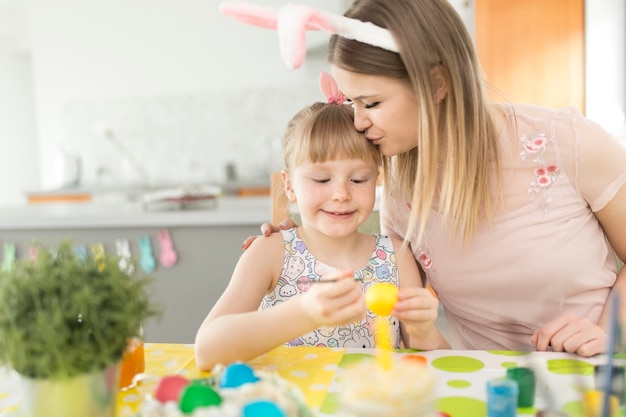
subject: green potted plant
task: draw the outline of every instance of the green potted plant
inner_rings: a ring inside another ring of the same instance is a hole
[[[140,336],[142,324],[146,319],[158,316],[162,311],[152,301],[148,290],[153,278],[141,274],[136,267],[132,273],[120,268],[118,256],[101,253],[96,256],[81,256],[67,240],[56,246],[35,246],[36,255],[31,259],[18,260],[10,270],[0,272],[0,363],[10,367],[20,375],[27,407],[31,417],[47,416],[74,417],[114,417],[116,412],[120,361],[129,341]]]

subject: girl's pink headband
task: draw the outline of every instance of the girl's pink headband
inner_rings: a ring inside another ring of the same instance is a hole
[[[336,83],[332,76],[326,72],[322,71],[319,80],[320,88],[328,103],[332,103],[340,105],[344,104],[346,101],[346,97],[340,92]]]
[[[289,68],[295,69],[301,66],[306,54],[306,30],[320,30],[399,53],[398,47],[389,30],[370,23],[327,12],[303,5],[287,4],[279,8],[266,6],[260,6],[243,1],[234,0],[220,4],[219,8],[222,13],[248,24],[278,31],[281,56]]]

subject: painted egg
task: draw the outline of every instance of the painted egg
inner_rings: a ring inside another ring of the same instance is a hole
[[[402,357],[401,360],[402,361],[410,362],[419,364],[425,366],[427,363],[427,359],[425,356],[416,354],[409,354]]]
[[[249,366],[243,363],[236,363],[228,366],[224,371],[221,377],[220,386],[223,388],[236,388],[244,384],[257,382],[260,379],[254,374],[254,370]]]
[[[367,291],[365,295],[365,300],[368,308],[374,313],[381,316],[389,316],[397,300],[398,287],[390,283],[378,283],[371,286]]]
[[[191,384],[185,387],[180,397],[179,407],[182,412],[186,414],[190,414],[197,408],[215,406],[219,406],[222,402],[222,397],[211,387],[207,385],[197,384]]]
[[[271,401],[263,400],[257,400],[249,403],[245,405],[242,411],[243,417],[287,417],[281,408],[275,403]]]
[[[181,392],[186,386],[190,384],[190,380],[178,375],[169,375],[161,378],[155,390],[154,396],[159,402],[164,403],[170,401],[178,402]]]

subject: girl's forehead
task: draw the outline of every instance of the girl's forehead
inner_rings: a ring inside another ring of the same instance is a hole
[[[358,158],[341,158],[339,159],[331,159],[321,162],[302,162],[295,167],[296,169],[309,170],[335,170],[339,171],[360,170],[377,170],[376,164],[372,161],[369,161]]]

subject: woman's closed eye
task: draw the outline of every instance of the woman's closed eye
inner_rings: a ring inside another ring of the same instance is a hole
[[[369,104],[367,103],[363,103],[362,105],[364,109],[371,109],[376,107],[381,103],[379,102],[374,102]],[[351,100],[347,100],[346,103],[350,105],[354,108],[357,105]]]

